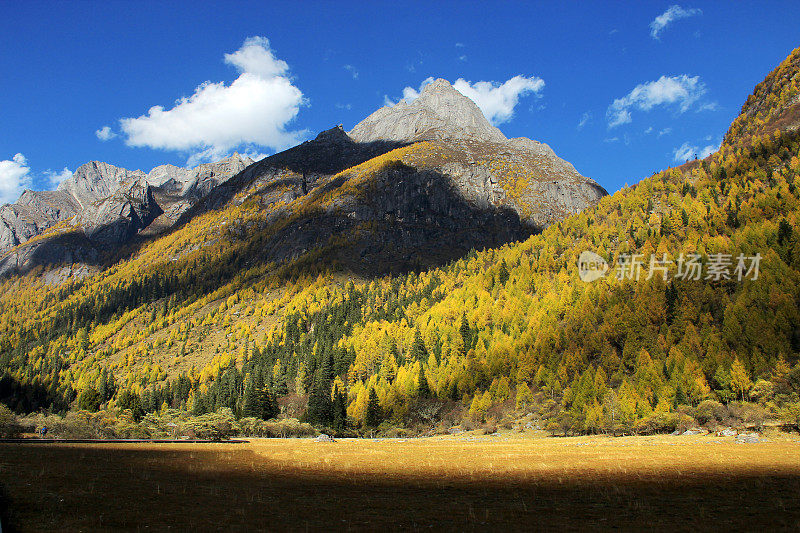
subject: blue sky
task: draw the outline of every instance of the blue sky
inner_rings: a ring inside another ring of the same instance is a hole
[[[562,157],[612,192],[697,153],[714,149],[752,88],[800,43],[800,2],[547,2],[433,2],[241,2],[57,2],[4,2],[0,29],[0,68],[3,90],[0,100],[0,201],[14,201],[22,188],[47,189],[86,161],[97,160],[145,172],[162,162],[185,166],[237,150],[266,155],[341,123],[347,130],[380,106],[414,93],[428,77],[443,77],[472,92],[507,137],[526,136],[547,143]]]

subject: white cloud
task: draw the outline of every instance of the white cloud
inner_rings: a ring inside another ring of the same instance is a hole
[[[456,42],[454,47],[461,48],[465,47],[465,44],[461,42]]]
[[[0,204],[11,203],[17,200],[25,188],[29,188],[31,184],[30,168],[24,155],[20,153],[16,153],[10,160],[4,160],[0,161]]]
[[[241,72],[252,74],[265,80],[283,76],[288,72],[289,68],[286,62],[275,57],[270,47],[268,38],[256,36],[247,38],[240,49],[233,53],[224,55],[225,62],[234,66]]]
[[[434,77],[429,77],[422,81],[418,90],[408,86],[403,89],[403,96],[400,100],[404,102],[409,103],[415,100],[419,97],[420,93],[426,86],[430,84],[434,81]],[[390,105],[394,105],[396,103],[391,100],[386,95],[383,100],[390,103]]]
[[[717,102],[707,102],[709,103],[704,103],[698,107],[697,112],[703,111],[716,111],[719,107]]]
[[[672,128],[670,127],[666,127],[658,132],[658,137],[669,134],[672,132]]]
[[[644,131],[645,134],[649,134],[652,133],[653,129],[653,127],[651,126]]]
[[[251,145],[278,150],[297,144],[305,135],[306,131],[287,131],[286,127],[295,118],[305,101],[302,93],[289,79],[287,63],[275,57],[265,37],[252,37],[245,40],[242,48],[231,54],[225,54],[225,62],[236,67],[242,74],[229,85],[207,81],[197,87],[191,96],[179,98],[173,108],[166,110],[161,106],[153,106],[147,113],[136,118],[124,118],[120,120],[121,129],[126,136],[126,144],[137,147],[194,152],[187,164],[225,155],[239,145]]]
[[[702,10],[693,8],[686,9],[678,5],[672,5],[663,13],[655,18],[650,24],[651,36],[655,39],[659,39],[659,35],[668,25],[674,21],[702,14]]]
[[[461,61],[467,61],[467,56],[465,55],[461,55],[457,58]]]
[[[721,145],[721,143],[714,145],[707,145],[701,150],[699,155],[700,159],[704,159],[718,151]]]
[[[228,149],[224,148],[211,147],[191,153],[187,159],[186,166],[188,168],[193,168],[201,164],[214,162],[225,158],[228,154]]]
[[[49,184],[52,189],[54,189],[62,182],[67,179],[71,178],[74,173],[67,168],[65,166],[62,171],[54,171],[49,169],[43,172],[44,176],[48,179]]]
[[[95,135],[96,135],[98,139],[104,142],[112,139],[118,136],[117,134],[111,130],[110,126],[103,126],[102,128],[95,131]]]
[[[485,116],[494,126],[508,121],[513,117],[514,109],[518,103],[520,97],[532,93],[537,94],[544,88],[545,83],[542,79],[535,76],[525,77],[518,75],[502,83],[493,81],[480,81],[473,83],[459,77],[452,85],[455,89],[475,102]],[[425,86],[433,82],[435,78],[429,77],[422,82],[418,90],[411,87],[404,87],[402,101],[407,103],[416,99]],[[384,101],[385,105],[395,105],[392,100],[385,96]]]
[[[609,128],[632,122],[631,109],[647,111],[658,105],[677,105],[680,112],[685,112],[706,93],[705,85],[698,76],[691,77],[684,75],[668,77],[663,75],[657,80],[638,85],[629,93],[625,96],[614,100],[607,110],[607,116]]]
[[[349,103],[345,104],[338,103],[334,106],[338,109],[352,110],[352,104]]]
[[[359,75],[359,72],[353,65],[347,64],[342,67],[350,73],[353,79],[358,79]]]
[[[704,159],[718,150],[720,146],[720,144],[706,146],[701,148],[697,146],[691,145],[687,142],[684,142],[681,146],[673,150],[674,160],[677,162],[682,162],[693,159],[696,157],[700,159]]]
[[[592,119],[592,113],[590,112],[584,112],[578,124],[577,129],[580,130]]]
[[[691,146],[687,141],[679,147],[673,150],[674,158],[675,161],[685,161],[693,158],[696,152],[697,148],[696,146]]]
[[[512,118],[514,110],[520,97],[532,93],[537,94],[545,87],[545,82],[540,78],[533,76],[527,78],[518,75],[501,84],[487,81],[479,81],[472,84],[464,79],[460,78],[453,84],[454,88],[474,101],[483,112],[487,119],[494,125],[506,122]]]

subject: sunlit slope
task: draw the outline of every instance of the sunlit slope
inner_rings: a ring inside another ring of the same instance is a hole
[[[464,401],[477,413],[509,398],[540,404],[551,421],[578,432],[621,427],[657,428],[679,406],[705,400],[763,399],[778,405],[792,395],[791,370],[800,352],[800,262],[797,233],[799,196],[795,181],[800,171],[800,135],[791,129],[751,134],[747,143],[728,142],[711,157],[656,174],[521,242],[471,253],[441,266],[445,253],[432,262],[391,249],[385,236],[395,221],[357,217],[397,182],[451,157],[446,148],[425,142],[402,147],[337,174],[322,178],[307,195],[296,195],[298,174],[288,170],[267,182],[252,182],[221,208],[201,214],[170,235],[147,244],[103,275],[53,289],[30,277],[5,281],[2,289],[3,365],[19,383],[41,382],[53,398],[72,398],[86,388],[107,389],[108,371],[116,375],[117,389],[139,392],[152,409],[165,403],[201,412],[224,406],[241,409],[246,384],[257,378],[281,394],[330,398],[331,387],[346,391],[348,416],[359,424],[365,419],[370,388],[375,391],[388,421],[408,422],[413,403],[422,395]],[[677,263],[668,265],[668,280],[649,275],[650,257],[662,258],[699,254],[703,269],[700,279],[675,279]],[[761,84],[730,131],[750,131],[747,108],[780,124],[782,115],[769,112],[774,93]],[[579,279],[577,261],[581,251],[594,251],[611,264],[608,276],[587,284]],[[791,83],[772,84],[782,103],[798,98],[796,51],[779,69]],[[376,275],[356,267],[373,266],[388,253],[422,271]],[[642,255],[640,279],[616,279],[619,261],[633,254]],[[760,258],[759,273],[737,277],[738,255]],[[730,259],[726,276],[707,276],[716,253]],[[433,238],[429,247],[463,233],[460,227]],[[308,226],[314,229],[315,240],[304,240]],[[514,178],[509,174],[509,195],[514,195]]]

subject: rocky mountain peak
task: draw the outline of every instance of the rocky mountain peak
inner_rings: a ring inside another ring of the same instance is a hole
[[[482,141],[501,143],[507,140],[500,130],[491,125],[475,103],[455,89],[447,80],[437,79],[424,87],[418,98],[409,103],[402,101],[392,106],[382,107],[354,127],[348,134],[357,142],[371,142],[381,140],[401,142],[411,142],[423,140],[441,140],[472,139]]]
[[[77,168],[71,177],[65,180],[58,186],[57,190],[67,192],[84,207],[92,203],[107,197],[114,193],[121,184],[137,178],[142,178],[146,175],[140,170],[132,171],[102,162],[92,161]]]

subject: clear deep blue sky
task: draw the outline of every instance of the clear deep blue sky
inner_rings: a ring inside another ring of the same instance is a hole
[[[291,131],[307,130],[304,139],[341,122],[347,130],[389,99],[401,99],[405,86],[417,89],[428,76],[500,83],[518,75],[543,79],[543,89],[520,96],[512,118],[498,126],[508,137],[525,136],[550,144],[556,153],[611,192],[676,163],[676,152],[682,145],[686,153],[716,146],[752,88],[800,43],[800,2],[680,2],[682,13],[652,36],[651,22],[674,4],[670,2],[432,2],[264,2],[3,2],[0,24],[0,68],[3,90],[0,99],[0,161],[22,154],[32,188],[48,188],[45,170],[73,169],[90,160],[102,160],[125,168],[148,170],[162,162],[185,166],[191,151],[128,146],[118,120],[145,115],[154,104],[169,109],[205,81],[231,83],[240,75],[234,65],[224,62],[224,54],[239,50],[247,37],[266,37],[274,57],[288,63],[288,78],[305,99],[294,119],[284,126]],[[609,111],[614,101],[663,77],[692,84],[688,96],[666,101],[631,95],[620,103],[631,121],[610,128],[618,109]],[[118,136],[103,143],[94,132],[106,125]],[[268,154],[275,149],[251,144],[249,149]]]

